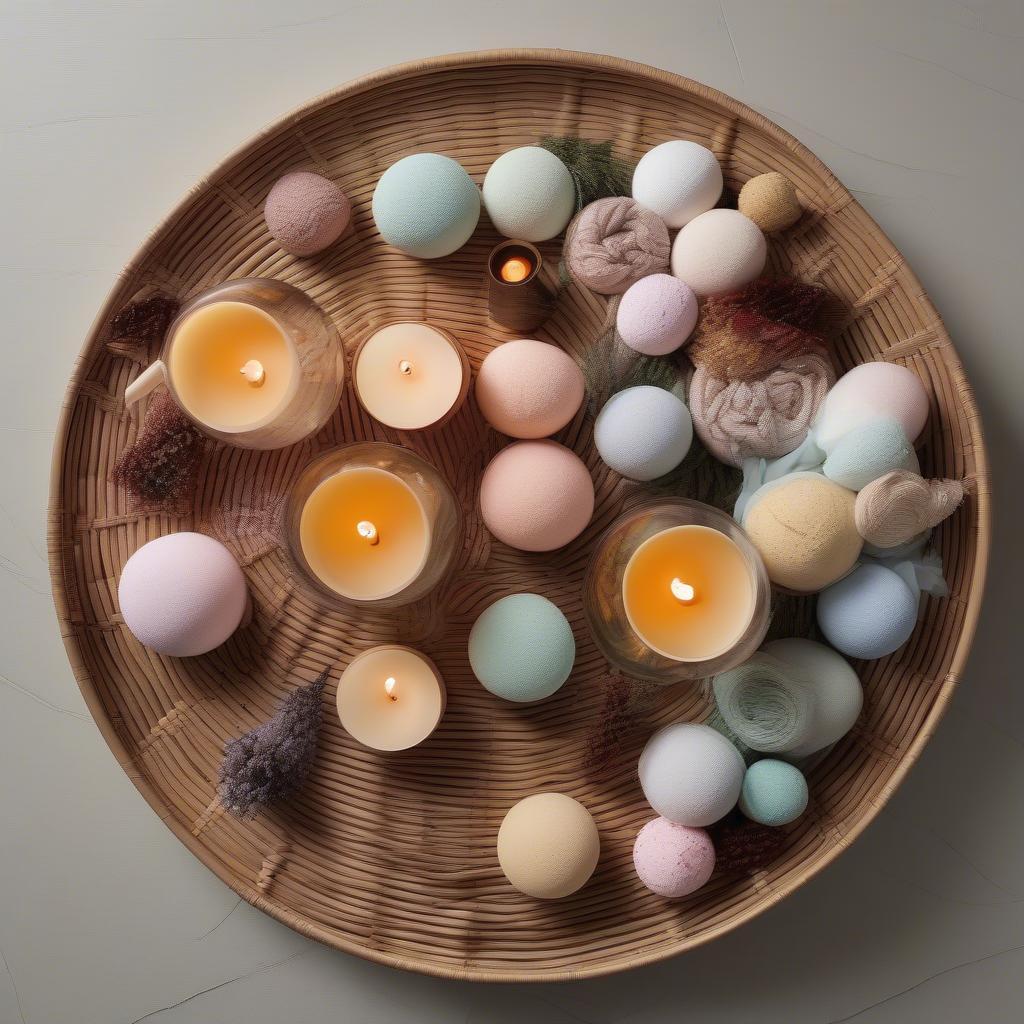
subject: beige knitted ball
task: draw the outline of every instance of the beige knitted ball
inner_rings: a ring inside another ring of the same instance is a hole
[[[752,220],[766,233],[781,231],[793,225],[800,217],[802,213],[795,186],[789,178],[779,172],[768,172],[749,179],[741,189],[738,200],[738,210]]]
[[[862,539],[857,530],[854,515],[856,494],[816,473],[794,473],[766,485],[753,495],[743,516],[743,526],[762,557],[770,580],[776,585],[802,593],[816,592],[840,579],[853,568],[862,549]]]

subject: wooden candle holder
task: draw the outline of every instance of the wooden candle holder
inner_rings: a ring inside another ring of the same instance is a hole
[[[487,266],[488,282],[488,304],[491,317],[499,324],[517,331],[532,331],[546,321],[554,310],[555,296],[541,278],[543,259],[538,249],[531,243],[521,240],[506,240],[495,247],[490,253]],[[500,271],[507,261],[515,257],[525,259],[532,269],[522,281],[514,282],[503,280]]]

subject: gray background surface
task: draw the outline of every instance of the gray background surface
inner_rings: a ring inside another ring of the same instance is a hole
[[[761,0],[560,0],[434,0],[430,3],[305,0],[242,2],[0,2],[0,171],[4,249],[0,264],[0,814],[0,1024],[398,1022],[759,1022],[1018,1021],[1024,992],[1024,677],[1021,667],[1020,453],[1024,429],[1021,252],[1024,151],[1024,6],[1018,0],[765,3]],[[996,536],[986,606],[967,675],[944,722],[907,782],[868,832],[827,872],[754,923],[683,958],[625,975],[576,985],[484,987],[402,974],[320,947],[240,902],[172,837],[120,770],[85,711],[58,636],[45,561],[44,520],[51,446],[64,387],[85,332],[120,267],[191,184],[254,131],[312,96],[381,66],[444,52],[526,44],[613,53],[679,72],[722,89],[775,119],[827,162],[902,249],[942,313],[966,364],[984,414],[997,498]]]

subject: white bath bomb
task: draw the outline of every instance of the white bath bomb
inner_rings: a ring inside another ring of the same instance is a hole
[[[594,443],[603,461],[621,475],[636,481],[649,481],[668,473],[681,463],[688,453],[693,437],[693,427],[689,411],[680,399],[664,389],[646,385],[626,389],[612,396],[600,411],[594,426]]]
[[[758,277],[764,268],[767,256],[767,244],[763,233],[755,223],[734,209],[713,209],[697,217],[680,230],[673,244],[671,256],[671,272],[686,283],[700,297],[723,295],[737,291]]]
[[[126,626],[141,643],[161,654],[179,657],[195,656],[212,650],[227,640],[239,626],[247,607],[248,593],[245,577],[234,556],[224,545],[206,535],[190,532],[180,532],[159,537],[145,544],[130,557],[122,570],[118,590],[119,607]]]
[[[632,195],[636,201],[659,216],[669,228],[679,228],[716,205],[722,193],[723,177],[719,163],[711,151],[695,142],[683,140],[673,140],[654,147],[641,158],[635,169],[632,184]]]
[[[739,797],[746,768],[745,762],[736,747],[719,732],[703,724],[679,723],[662,728],[650,738],[639,761],[639,777],[644,796],[655,811],[672,822],[693,827],[705,827],[724,817],[735,805]]]
[[[927,387],[914,372],[899,364],[877,361],[859,364],[841,377],[828,393],[815,421],[814,434],[818,445],[827,452],[831,451],[840,438],[877,417],[894,418],[902,427],[906,437],[912,444],[923,431],[928,415],[929,402]]]
[[[553,238],[565,229],[575,211],[576,193],[574,182],[565,164],[551,152],[538,146],[526,146],[506,152],[495,161],[486,174],[482,188],[483,203],[494,226],[503,236],[537,242]]]
[[[685,282],[668,274],[650,274],[631,285],[621,299],[617,313],[616,328],[623,342],[634,351],[651,356],[663,356],[675,351],[688,340],[696,324],[698,313],[698,301],[692,290]]]

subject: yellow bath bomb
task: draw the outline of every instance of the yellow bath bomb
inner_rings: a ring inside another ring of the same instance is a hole
[[[498,832],[497,853],[502,870],[513,887],[525,894],[540,899],[557,899],[567,896],[581,888],[591,876],[596,866],[600,850],[598,831],[589,811],[579,802],[564,794],[548,792],[527,797],[516,804],[507,812]]]
[[[778,172],[768,172],[749,179],[741,189],[738,200],[738,210],[752,220],[766,233],[781,231],[793,225],[800,218],[802,211],[794,185],[790,179]]]
[[[752,496],[743,517],[743,525],[750,539],[760,553],[771,581],[781,587],[804,593],[816,592],[840,579],[852,569],[861,553],[862,541],[855,524],[855,493],[816,473],[794,473],[764,486]]]

